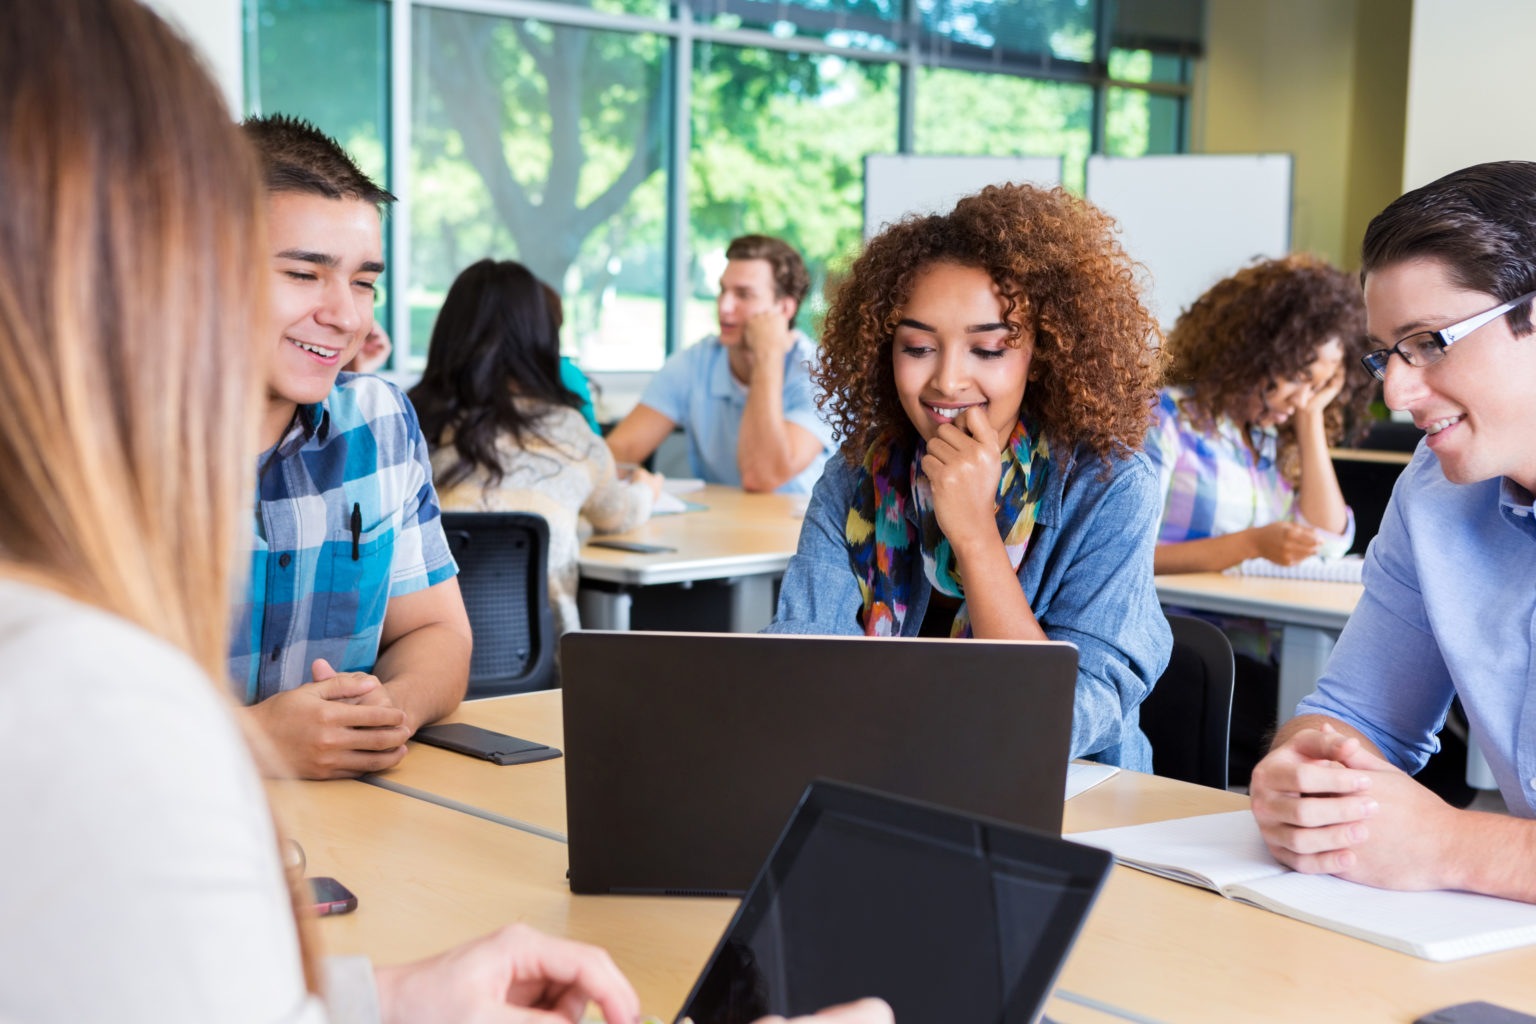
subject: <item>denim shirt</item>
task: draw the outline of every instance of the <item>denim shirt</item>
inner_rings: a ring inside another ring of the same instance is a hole
[[[1111,463],[1106,479],[1100,479],[1106,463],[1083,451],[1075,457],[1054,458],[1029,549],[1017,575],[1039,624],[1051,640],[1070,642],[1078,648],[1078,671],[1070,754],[1137,771],[1151,771],[1151,746],[1139,728],[1138,707],[1168,663],[1173,640],[1153,585],[1152,554],[1161,508],[1157,477],[1143,453]],[[765,632],[858,636],[862,604],[858,582],[850,566],[844,524],[854,498],[856,471],[839,455],[830,460],[813,493],[795,554],[784,576],[775,619]],[[904,636],[918,635],[931,591],[919,558],[910,559],[910,604],[901,629]]]

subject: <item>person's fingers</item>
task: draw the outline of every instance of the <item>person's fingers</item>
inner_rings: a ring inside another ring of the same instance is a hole
[[[1362,822],[1347,822],[1331,826],[1313,827],[1272,826],[1268,831],[1268,840],[1297,855],[1315,855],[1352,848],[1369,839],[1369,826]]]
[[[406,753],[406,747],[403,745],[383,752],[371,752],[360,750],[336,750],[325,760],[332,778],[346,778],[388,770],[401,762]]]
[[[1295,789],[1286,791],[1300,794],[1357,794],[1370,790],[1372,783],[1369,773],[1344,766],[1337,762],[1305,762],[1295,766],[1294,779]]]
[[[318,658],[313,661],[311,668],[311,680],[316,682],[333,677],[337,674],[335,670],[325,658]]]
[[[396,739],[396,743],[404,743],[411,735],[404,727],[405,717],[404,711],[390,704],[331,702],[321,708],[320,720],[325,727],[339,730],[360,731],[377,737],[392,734]],[[369,749],[384,749],[380,745]]]
[[[1363,822],[1375,815],[1378,809],[1376,802],[1368,797],[1305,797],[1273,796],[1261,802],[1263,806],[1255,811],[1257,817],[1262,814],[1261,821],[1279,827],[1306,830],[1325,830],[1329,827]]]
[[[336,730],[331,734],[335,740],[333,748],[370,752],[383,752],[403,748],[412,735],[404,726],[385,726],[383,727],[350,727]]]
[[[963,428],[969,436],[979,442],[986,443],[989,439],[995,442],[996,432],[991,427],[981,406],[971,406],[965,410],[959,418],[963,423]]]
[[[1396,771],[1396,766],[1372,752],[1352,737],[1348,737],[1348,743],[1340,743],[1334,758],[1347,768],[1362,771]]]
[[[347,672],[333,674],[325,678],[318,678],[310,684],[314,695],[326,700],[337,701],[362,696],[372,691],[381,685],[378,679],[366,673]],[[324,665],[323,659],[317,659],[317,665]]]
[[[1297,872],[1309,874],[1337,874],[1350,870],[1357,862],[1357,855],[1350,849],[1340,849],[1318,854],[1300,854],[1286,850],[1278,850],[1272,847],[1271,851],[1279,861]]]
[[[608,1024],[633,1024],[639,1019],[640,1007],[638,995],[606,951],[596,947],[543,935],[529,928],[510,937],[514,944],[534,944],[535,970],[552,985],[575,990],[599,1005]]]

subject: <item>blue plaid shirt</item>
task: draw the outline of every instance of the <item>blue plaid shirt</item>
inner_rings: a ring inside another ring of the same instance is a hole
[[[324,657],[337,671],[372,671],[389,599],[437,584],[457,573],[442,530],[428,453],[413,407],[398,389],[375,376],[342,373],[325,401],[300,408],[292,428],[276,447],[260,455],[251,567],[245,599],[235,610],[230,656],[231,683],[249,704],[310,681],[312,660]]]

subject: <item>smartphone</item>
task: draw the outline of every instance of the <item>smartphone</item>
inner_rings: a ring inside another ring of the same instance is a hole
[[[358,902],[356,895],[332,877],[315,877],[307,879],[312,895],[312,904],[316,914],[320,916],[326,916],[349,913],[357,908]]]
[[[429,726],[418,730],[414,736],[415,740],[502,765],[529,763],[562,756],[560,750],[543,744],[469,725],[456,723]]]
[[[608,539],[598,539],[587,542],[591,547],[599,547],[634,553],[647,554],[675,552],[675,548],[667,546],[620,540]]]
[[[1485,1002],[1477,1001],[1448,1006],[1420,1017],[1414,1024],[1534,1024],[1536,1017]]]

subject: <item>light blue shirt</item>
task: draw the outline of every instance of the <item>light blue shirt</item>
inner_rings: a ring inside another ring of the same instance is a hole
[[[727,350],[713,334],[672,356],[652,378],[640,401],[683,427],[687,436],[690,473],[709,482],[741,487],[737,454],[740,428],[748,389],[731,375]],[[822,443],[822,450],[805,469],[778,489],[779,493],[810,494],[833,447],[832,429],[819,414],[810,373],[818,358],[815,344],[802,331],[794,331],[794,345],[785,358],[783,400],[785,420],[809,431]]]
[[[1466,486],[1447,481],[1434,454],[1423,443],[1397,483],[1377,535],[1368,548],[1363,571],[1364,596],[1346,625],[1315,692],[1299,703],[1297,714],[1325,714],[1349,724],[1371,739],[1393,763],[1412,773],[1440,746],[1437,738],[1453,696],[1459,696],[1474,733],[1512,813],[1536,817],[1536,661],[1532,656],[1536,625],[1536,517],[1532,495],[1511,481],[1496,479]]]
[[[1033,612],[1050,640],[1072,642],[1078,649],[1078,668],[1070,754],[1149,773],[1152,768],[1150,743],[1139,728],[1139,706],[1167,665],[1173,640],[1153,584],[1152,556],[1160,506],[1157,477],[1143,453],[1109,466],[1089,455],[1068,464],[1055,458],[1037,511],[1036,526],[1018,576]],[[844,522],[854,499],[856,471],[841,456],[830,461],[811,498],[796,552],[783,579],[775,620],[765,632],[858,636],[862,602],[858,582],[849,561]],[[918,558],[912,558],[908,586],[911,601],[901,629],[905,637],[919,634],[932,590]]]

